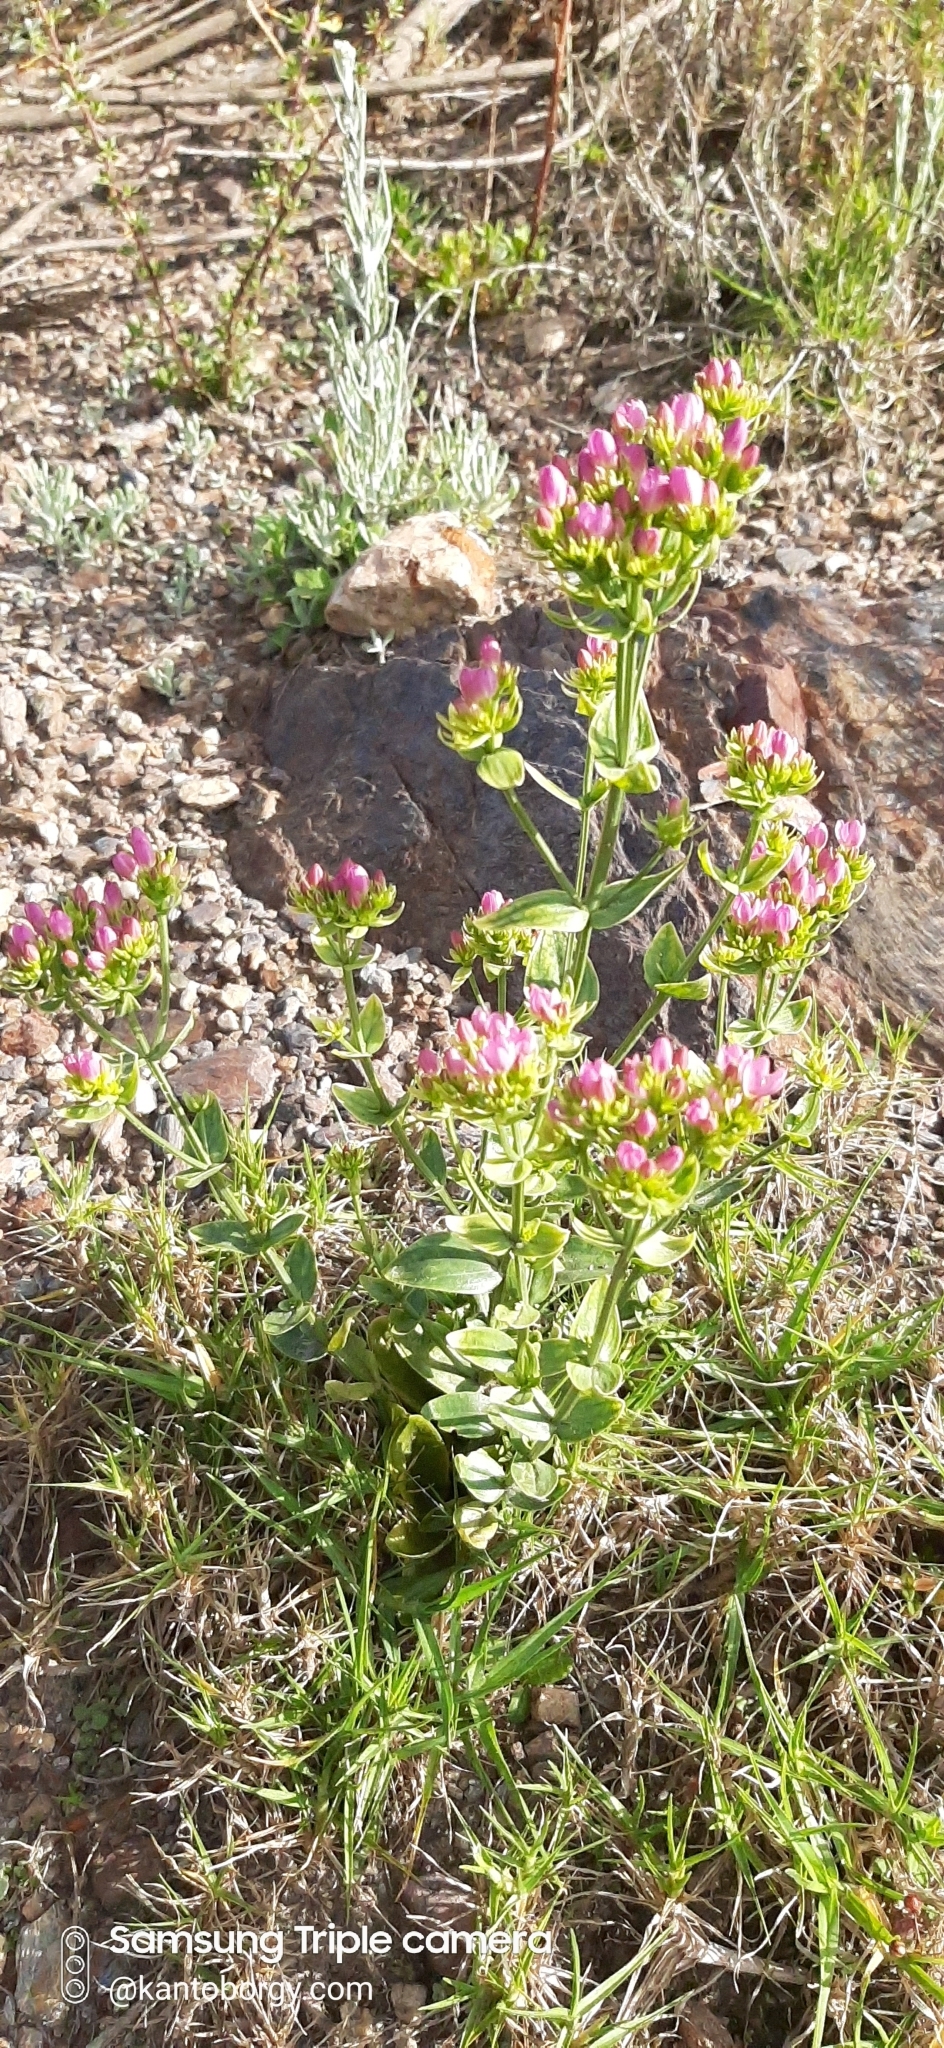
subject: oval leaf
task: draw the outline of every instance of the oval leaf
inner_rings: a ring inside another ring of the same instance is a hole
[[[428,1293],[448,1295],[478,1295],[490,1292],[501,1283],[502,1276],[487,1257],[455,1242],[444,1233],[420,1239],[405,1250],[389,1272],[389,1278],[406,1287],[418,1287]]]
[[[605,930],[625,922],[645,906],[648,901],[678,877],[685,865],[683,861],[668,869],[660,870],[656,873],[608,884],[604,887],[591,910],[591,923],[594,930]]]
[[[512,900],[492,915],[480,921],[485,928],[498,931],[523,927],[537,930],[578,931],[583,930],[589,920],[587,909],[566,896],[563,891],[547,889],[531,893]]]
[[[499,790],[505,790],[519,786],[525,780],[525,763],[520,753],[511,748],[503,748],[485,755],[479,762],[477,768],[478,777],[489,787]]]

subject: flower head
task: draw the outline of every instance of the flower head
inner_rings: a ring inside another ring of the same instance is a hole
[[[512,1118],[533,1113],[533,1101],[547,1058],[541,1037],[528,1025],[520,1026],[512,1015],[479,1005],[469,1018],[460,1018],[441,1057],[428,1048],[418,1057],[416,1085],[420,1098],[437,1107],[454,1107],[466,1118],[488,1121],[497,1114]]]

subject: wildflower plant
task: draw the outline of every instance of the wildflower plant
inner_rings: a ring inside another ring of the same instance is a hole
[[[820,1099],[843,1081],[832,1049],[818,1050],[800,980],[862,890],[870,870],[861,820],[823,821],[815,807],[817,766],[792,735],[759,722],[736,729],[701,778],[706,797],[660,803],[659,741],[646,698],[646,673],[657,631],[693,602],[701,576],[765,475],[758,452],[763,399],[732,362],[709,362],[691,390],[650,412],[629,398],[569,465],[561,457],[540,471],[532,533],[586,639],[562,684],[586,735],[580,790],[561,788],[512,744],[523,713],[517,673],[493,636],[460,671],[439,719],[440,738],[510,809],[548,872],[548,885],[511,900],[492,887],[450,936],[456,988],[468,987],[474,1004],[437,1043],[424,1044],[405,1086],[382,1064],[389,1028],[379,996],[359,997],[357,978],[401,908],[394,885],[347,857],[332,874],[316,861],[291,899],[308,916],[314,954],[343,981],[347,1016],[321,1029],[354,1076],[334,1086],[339,1108],[364,1134],[340,1152],[364,1266],[342,1309],[312,1318],[312,1249],[293,1246],[291,1217],[278,1240],[262,1239],[282,1316],[307,1321],[311,1353],[327,1349],[326,1400],[373,1403],[382,1421],[391,1513],[383,1536],[413,1600],[437,1594],[458,1566],[521,1538],[583,1470],[588,1445],[620,1427],[622,1386],[646,1339],[646,1274],[669,1272],[692,1246],[699,1212],[721,1175],[748,1178],[813,1127]],[[86,884],[61,906],[28,904],[7,937],[7,986],[46,1009],[72,1011],[95,1040],[67,1062],[74,1116],[140,1115],[135,1089],[142,1068],[166,1095],[170,991],[168,922],[179,888],[174,860],[138,832],[97,894]],[[592,953],[679,878],[694,852],[717,893],[716,911],[690,947],[667,921],[639,948],[650,1001],[603,1054],[590,1042],[599,989]],[[361,1195],[370,1147],[403,1155],[428,1226],[421,1237],[366,1209]],[[203,1124],[189,1120],[184,1185],[207,1184],[229,1219],[239,1207]],[[527,810],[529,779],[579,817],[576,851],[569,868]],[[636,875],[612,875],[628,795],[646,797],[652,856]],[[706,834],[716,804],[729,803],[745,820],[738,854],[720,866]],[[668,1003],[692,1005],[699,1050],[665,1029]],[[155,1030],[144,1030],[140,1005],[154,982],[160,986]],[[116,1017],[131,1023],[132,1051],[111,1028]],[[214,1244],[244,1244],[223,1221]]]

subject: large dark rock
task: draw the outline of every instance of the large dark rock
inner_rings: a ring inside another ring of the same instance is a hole
[[[944,779],[944,591],[912,592],[880,604],[826,591],[819,597],[770,577],[728,590],[708,590],[686,624],[664,635],[651,699],[664,747],[661,794],[635,802],[628,812],[615,872],[631,872],[653,852],[644,824],[672,794],[698,795],[697,770],[718,754],[725,730],[742,717],[773,713],[798,730],[805,708],[811,748],[825,774],[818,799],[827,817],[855,814],[865,817],[878,870],[866,898],[839,935],[817,983],[831,1009],[848,1008],[862,1025],[886,1003],[896,1012],[929,1013],[924,1042],[935,1054],[944,1051]],[[306,662],[276,687],[262,726],[269,759],[289,777],[279,825],[304,861],[333,862],[346,852],[396,879],[407,906],[396,937],[442,959],[450,930],[490,885],[515,896],[549,879],[503,802],[437,740],[435,714],[448,703],[453,635],[429,633],[382,666],[325,668]],[[570,665],[573,642],[532,608],[520,608],[496,628],[509,657],[521,662],[525,716],[515,741],[529,758],[571,789],[579,785],[582,731],[553,673]],[[654,926],[671,916],[690,945],[714,906],[709,887],[694,867],[690,879],[655,902],[636,922],[598,939],[594,955],[602,983],[601,1027],[611,1046],[646,999],[639,959]],[[569,864],[576,832],[575,817],[530,782],[522,793],[540,827]],[[678,1006],[671,1025],[689,1037],[696,1023],[689,1006]],[[725,812],[711,825],[721,847],[729,828]]]
[[[371,869],[380,866],[398,885],[406,905],[394,942],[421,946],[433,960],[445,958],[450,932],[490,886],[512,897],[553,882],[499,793],[488,788],[437,737],[436,714],[450,702],[449,661],[454,637],[445,630],[379,666],[330,670],[305,662],[274,691],[263,732],[270,760],[291,777],[279,815],[280,826],[306,864],[316,858],[328,866],[347,853]],[[526,757],[573,791],[581,786],[583,729],[553,674],[573,661],[566,636],[533,608],[523,607],[499,624],[507,658],[520,662],[524,718],[514,738]],[[593,952],[601,983],[600,1029],[613,1046],[650,997],[641,975],[641,954],[656,925],[671,917],[689,945],[710,913],[708,889],[700,874],[662,895],[633,923],[600,937]],[[669,795],[686,793],[689,781],[669,753],[662,762],[663,791],[629,808],[612,874],[633,874],[655,851],[642,819],[656,815]],[[520,792],[540,829],[569,869],[574,863],[578,817],[530,781]],[[685,1013],[675,1021],[686,1034],[695,1022],[691,1006],[677,1006]]]

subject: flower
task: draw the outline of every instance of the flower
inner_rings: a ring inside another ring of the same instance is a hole
[[[606,636],[589,634],[576,656],[577,666],[586,672],[601,662],[609,662],[615,658],[617,650],[617,641]]]
[[[7,936],[7,948],[10,959],[18,964],[34,964],[39,962],[40,955],[35,943],[34,929],[32,923],[16,922],[11,926]]]
[[[704,490],[704,481],[699,472],[689,466],[679,465],[671,470],[668,481],[669,492],[674,503],[680,507],[698,508],[702,502]]]
[[[500,643],[493,635],[488,635],[481,643],[478,656],[479,662],[489,667],[496,669],[501,665],[502,653]]]
[[[480,902],[480,913],[485,916],[494,916],[504,905],[506,900],[500,891],[492,889],[484,892]]]
[[[612,536],[615,530],[613,510],[607,502],[597,503],[590,500],[582,500],[567,524],[567,534],[572,537],[606,540]]]
[[[834,828],[834,835],[837,845],[845,852],[857,852],[863,844],[866,836],[866,828],[863,822],[857,819],[839,820]]]
[[[503,661],[500,645],[492,635],[482,642],[477,662],[462,665],[457,676],[457,696],[444,713],[437,715],[440,739],[455,752],[474,761],[501,745],[504,734],[514,728],[521,716],[522,706],[517,684],[518,669]]]
[[[401,914],[402,906],[397,904],[395,885],[388,884],[382,869],[369,874],[365,867],[346,856],[333,875],[328,875],[319,862],[313,863],[306,873],[303,884],[289,899],[295,907],[309,913],[315,919],[316,951],[332,965],[346,964],[351,955],[337,952],[338,941],[358,937],[372,927],[389,925]]]
[[[558,1026],[569,1022],[570,1006],[566,999],[556,990],[537,984],[531,984],[526,993],[527,1005],[531,1016],[538,1022],[551,1026]]]
[[[491,666],[463,666],[459,672],[457,686],[462,704],[465,708],[481,702],[494,695],[498,685],[498,673]]]
[[[748,443],[750,431],[748,423],[742,416],[738,415],[726,425],[722,435],[722,449],[724,454],[733,458],[740,457]]]
[[[106,1070],[105,1063],[97,1052],[86,1048],[78,1053],[64,1055],[63,1064],[71,1078],[88,1083],[96,1082]]]
[[[132,852],[126,851],[120,851],[112,858],[112,867],[116,875],[126,880],[133,880],[136,875],[138,864]]]
[[[553,511],[563,507],[571,493],[571,488],[559,468],[552,464],[547,464],[539,471],[537,481],[539,495],[542,505],[547,509]]]
[[[156,858],[155,851],[146,833],[139,827],[133,827],[129,836],[131,853],[140,868],[149,868],[153,866]]]
[[[781,825],[773,824],[766,841],[753,843],[754,861],[779,859],[779,868],[760,893],[741,887],[732,896],[723,928],[702,957],[703,966],[713,972],[751,974],[771,966],[784,969],[802,967],[849,908],[857,891],[867,879],[873,863],[860,851],[865,830],[852,832],[858,844],[844,853],[830,849],[828,828],[818,823],[802,837],[794,837]]]
[[[675,395],[671,402],[670,410],[675,431],[679,437],[690,436],[705,419],[705,407],[703,399],[695,391]]]
[[[436,1107],[456,1107],[464,1117],[489,1120],[496,1115],[516,1116],[533,1114],[534,1095],[539,1086],[547,1056],[539,1035],[528,1025],[519,1025],[513,1016],[478,1005],[469,1018],[460,1018],[441,1056],[428,1047],[418,1056],[416,1086],[421,1098]]]
[[[648,413],[645,404],[640,400],[621,400],[612,415],[611,424],[616,431],[637,435],[645,434],[648,423]]]

